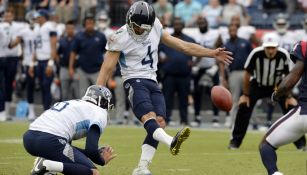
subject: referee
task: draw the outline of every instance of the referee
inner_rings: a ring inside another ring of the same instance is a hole
[[[239,108],[236,117],[232,133],[232,137],[228,148],[231,149],[238,149],[240,146],[246,133],[252,113],[254,107],[258,99],[270,97],[274,90],[282,80],[283,76],[289,73],[289,67],[288,63],[289,57],[289,53],[284,49],[278,47],[278,36],[274,34],[268,34],[264,36],[264,37],[262,46],[255,48],[249,55],[245,63],[244,69],[245,69],[243,80],[243,94],[239,100]],[[288,98],[281,99],[279,103],[282,109],[283,113],[285,113],[290,110],[293,106],[297,104],[296,100],[292,97],[286,97]],[[305,137],[303,137],[295,142],[297,149],[301,150],[305,149],[306,142]]]

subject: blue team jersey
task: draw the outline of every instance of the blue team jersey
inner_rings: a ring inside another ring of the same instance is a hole
[[[303,61],[305,66],[304,68],[304,72],[301,78],[301,81],[299,87],[299,95],[298,97],[299,103],[302,109],[300,113],[307,114],[307,41],[301,41],[297,43],[296,43],[291,53],[291,60],[295,62],[298,60],[299,60]]]

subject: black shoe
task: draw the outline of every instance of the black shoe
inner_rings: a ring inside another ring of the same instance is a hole
[[[43,175],[48,172],[46,169],[47,168],[43,165],[43,161],[46,159],[38,157],[35,159],[33,170],[32,168],[31,173],[31,175]]]
[[[189,127],[184,127],[184,128],[177,132],[176,136],[173,139],[171,144],[170,149],[172,155],[177,155],[179,152],[181,144],[189,137],[190,133],[191,132]]]
[[[235,150],[239,149],[239,146],[236,145],[232,143],[230,143],[228,147],[229,150]]]

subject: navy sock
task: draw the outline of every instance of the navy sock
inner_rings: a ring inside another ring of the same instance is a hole
[[[278,170],[276,163],[277,165],[277,156],[275,150],[275,148],[271,146],[271,145],[266,142],[263,142],[260,146],[260,150],[259,150],[261,155],[262,161],[267,170],[269,175],[271,175]]]
[[[92,175],[93,173],[91,169],[86,166],[80,164],[72,163],[63,163],[63,174],[68,175]]]
[[[157,149],[159,141],[158,143],[158,141],[154,139],[152,135],[147,134],[147,135],[143,143],[143,144],[147,144],[155,148],[156,149]]]
[[[147,144],[153,146],[155,148],[157,148],[159,142],[153,138],[153,134],[156,129],[160,128],[160,127],[156,121],[155,119],[149,119],[149,120],[145,122],[144,127],[147,132],[147,135],[143,143],[143,144]]]

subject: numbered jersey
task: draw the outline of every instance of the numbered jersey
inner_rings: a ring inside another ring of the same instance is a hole
[[[121,68],[121,73],[124,80],[134,78],[138,78],[151,79],[156,81],[156,74],[158,59],[157,50],[158,52],[158,47],[162,33],[162,26],[159,20],[156,18],[154,25],[148,37],[145,41],[141,42],[136,42],[129,34],[127,30],[127,26],[125,25],[111,35],[108,41],[106,46],[106,50],[113,51],[117,51],[121,52],[121,56],[119,61]]]
[[[50,36],[56,36],[57,34],[57,32],[55,26],[52,22],[46,22],[41,26],[39,26],[39,25],[35,27],[34,31],[36,35],[35,44],[35,51],[37,60],[46,60],[50,59],[51,55],[51,49],[50,40]]]
[[[30,130],[40,131],[56,135],[65,138],[69,141],[79,139],[85,137],[90,127],[95,124],[95,125],[99,126],[101,133],[102,133],[107,124],[107,114],[106,110],[99,107],[91,103],[81,100],[71,100],[68,101],[56,103],[53,107],[46,111],[32,123],[30,125]]]
[[[294,45],[297,41],[296,37],[294,32],[291,31],[287,31],[284,35],[280,35],[279,34],[275,32],[277,35],[278,36],[279,36],[279,46],[285,49],[289,52],[291,51]]]
[[[31,29],[29,25],[25,25],[25,26],[22,30],[18,32],[17,36],[20,37],[23,41],[23,65],[29,66],[32,60],[34,52],[35,36],[36,38],[35,32]]]

